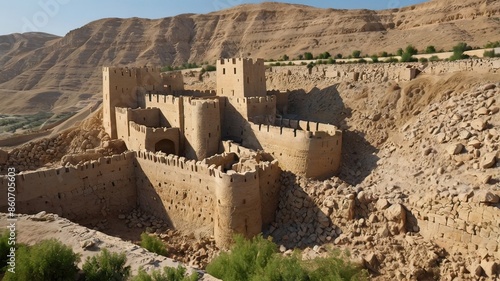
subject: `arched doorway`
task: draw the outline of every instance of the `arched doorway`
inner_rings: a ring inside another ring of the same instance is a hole
[[[158,141],[155,145],[155,152],[160,152],[160,151],[168,155],[169,154],[174,154],[176,153],[175,148],[175,144],[173,141],[166,139]]]

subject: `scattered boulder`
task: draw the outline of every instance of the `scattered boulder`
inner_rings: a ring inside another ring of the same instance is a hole
[[[483,156],[481,163],[482,168],[486,169],[491,168],[496,164],[496,157],[497,153],[495,152],[490,152],[492,153],[488,153]]]
[[[476,119],[472,121],[471,121],[470,125],[474,130],[479,131],[483,131],[487,126],[487,122],[481,119]]]
[[[450,155],[456,155],[460,153],[464,148],[463,144],[459,143],[454,144],[450,145],[446,148],[446,150]]]

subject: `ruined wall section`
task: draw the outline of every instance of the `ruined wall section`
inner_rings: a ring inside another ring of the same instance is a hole
[[[247,113],[247,120],[253,121],[254,123],[265,124],[269,124],[271,125],[275,123],[276,113],[276,98],[273,96],[268,96],[264,97],[253,97],[246,99]]]
[[[212,90],[199,91],[195,90],[176,90],[171,93],[175,96],[179,97],[180,96],[199,97],[215,97],[216,95],[216,91]]]
[[[488,205],[481,201],[478,196],[471,194],[464,194],[453,199],[447,198],[421,198],[417,196],[410,198],[410,212],[417,218],[420,234],[424,237],[453,252],[458,252],[476,254],[482,258],[486,254],[493,255],[496,260],[500,260],[500,252],[498,246],[500,243],[500,226],[497,221],[500,216],[500,208],[499,204]]]
[[[136,180],[138,191],[138,204],[143,209],[169,221],[177,229],[201,235],[209,235],[214,234],[216,242],[219,247],[228,247],[234,233],[241,233],[249,238],[261,232],[262,225],[259,182],[257,171],[240,173],[234,171],[222,172],[222,166],[208,165],[198,161],[190,160],[173,155],[154,154],[149,152],[136,152]]]
[[[37,213],[43,210],[50,213],[55,213],[68,219],[77,220],[100,217],[105,217],[109,214],[119,212],[127,212],[136,207],[137,195],[133,161],[135,157],[133,152],[127,152],[122,154],[91,161],[81,165],[69,166],[46,170],[21,173],[16,176],[16,212],[20,213],[31,214]],[[1,192],[0,197],[0,208],[7,210],[7,192]],[[0,177],[1,186],[7,186],[7,177]]]
[[[232,59],[222,59],[217,61],[217,92],[218,96],[236,97],[266,96],[266,83],[264,62],[262,59],[258,59],[254,62],[252,59],[234,58]]]
[[[218,153],[221,139],[220,108],[218,99],[209,100],[207,99],[193,99],[190,97],[183,97],[184,109],[183,113],[185,145],[185,156],[189,159],[200,160],[214,155]]]

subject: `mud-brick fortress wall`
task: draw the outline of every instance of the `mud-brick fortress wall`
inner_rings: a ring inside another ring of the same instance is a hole
[[[184,127],[183,134],[185,138],[185,156],[190,159],[200,160],[218,153],[221,139],[220,108],[218,99],[207,99],[201,100],[184,97],[184,107],[182,119],[184,120]]]
[[[146,67],[142,68],[131,68],[103,67],[103,125],[106,131],[112,138],[116,138],[117,136],[116,130],[115,107],[134,108],[138,108],[137,94],[138,88],[144,86],[152,90],[163,90],[163,84],[164,82],[160,74],[161,72],[160,68],[150,68]]]
[[[279,161],[280,165],[284,170],[288,170],[298,175],[318,179],[330,177],[339,171],[341,158],[342,134],[335,126],[312,122],[300,121],[300,125],[296,128],[281,126],[262,125],[251,123],[251,130],[243,143],[244,146],[255,148],[261,148],[268,152]]]
[[[417,219],[421,235],[426,238],[436,242],[441,246],[456,252],[467,253],[476,253],[479,257],[486,253],[493,255],[496,260],[500,259],[500,250],[498,246],[500,243],[500,211],[499,204],[494,205],[490,205],[480,202],[476,196],[470,197],[466,195],[454,197],[454,199],[446,198],[410,198],[410,211]]]
[[[88,162],[82,165],[62,167],[54,169],[21,173],[16,176],[16,213],[23,213],[30,214],[37,213],[43,210],[48,212],[55,213],[70,219],[78,220],[105,216],[110,212],[126,212],[136,207],[137,198],[136,185],[134,173],[134,152],[130,152],[110,157],[105,157],[95,161]],[[6,211],[7,192],[1,192],[0,197],[0,208]],[[1,186],[7,186],[7,177],[0,177]]]
[[[222,59],[217,61],[217,73],[216,77],[217,81],[217,95],[230,97],[232,96],[243,97],[266,96],[266,88],[265,67],[264,62],[261,58],[256,60],[239,58],[234,58],[232,59]]]
[[[231,170],[226,173],[223,166],[209,165],[210,159],[201,162],[187,159],[173,155],[168,156],[146,152],[137,152],[136,163],[136,182],[138,190],[138,203],[141,208],[169,220],[176,229],[202,234],[214,233],[217,244],[222,247],[228,246],[234,233],[240,233],[246,236],[251,237],[261,232],[262,226],[262,206],[260,180],[258,170],[240,173]],[[269,169],[279,169],[274,162]]]

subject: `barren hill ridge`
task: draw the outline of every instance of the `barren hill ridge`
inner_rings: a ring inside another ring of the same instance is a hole
[[[309,50],[314,53],[324,52],[349,54],[356,49],[369,54],[385,51],[394,52],[410,43],[421,49],[431,44],[439,48],[449,49],[458,42],[464,41],[475,46],[481,46],[489,41],[498,41],[500,26],[500,2],[493,0],[434,0],[421,4],[403,8],[377,11],[323,9],[306,6],[270,2],[258,4],[249,4],[207,14],[186,14],[155,20],[136,18],[123,19],[111,18],[95,21],[70,32],[62,38],[40,33],[14,34],[0,37],[0,97],[3,103],[12,101],[12,93],[19,91],[29,91],[29,99],[44,91],[50,91],[60,102],[69,92],[90,93],[94,94],[100,92],[100,65],[157,65],[180,64],[186,62],[211,62],[220,57],[243,56],[277,58],[286,53],[290,58]],[[61,93],[58,97],[53,91]]]

